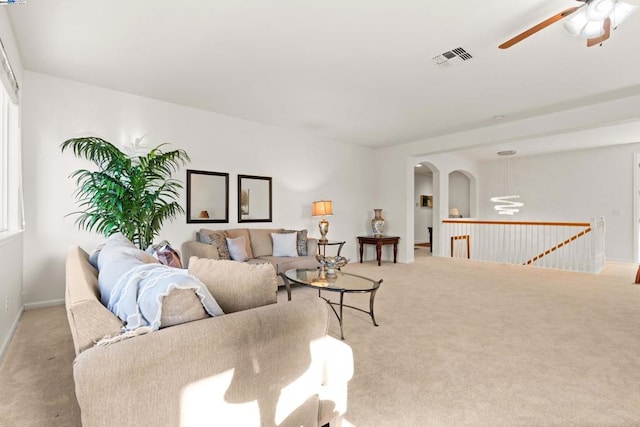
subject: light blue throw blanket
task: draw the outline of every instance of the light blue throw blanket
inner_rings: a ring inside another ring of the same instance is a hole
[[[160,264],[151,263],[135,266],[121,276],[111,291],[107,308],[125,322],[124,331],[133,331],[139,328],[146,327],[155,330],[159,329],[162,310],[163,297],[167,296],[172,289],[193,289],[200,299],[205,310],[210,316],[216,316],[224,314],[222,310],[208,290],[196,277],[188,274],[187,270],[179,269]]]

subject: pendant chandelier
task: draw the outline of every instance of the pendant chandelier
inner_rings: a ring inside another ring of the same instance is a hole
[[[524,206],[524,204],[516,200],[520,198],[520,196],[512,193],[511,185],[512,177],[510,159],[507,157],[504,163],[503,173],[504,185],[504,192],[505,196],[495,196],[490,198],[491,203],[495,203],[494,208],[500,215],[513,215],[519,212],[520,208]],[[497,153],[499,156],[511,156],[517,153],[515,150],[507,150],[505,151],[501,151]]]

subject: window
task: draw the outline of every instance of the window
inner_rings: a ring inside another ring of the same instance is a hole
[[[19,138],[19,108],[17,104],[17,84],[4,50],[4,47],[0,41],[3,68],[6,73],[0,75],[3,84],[0,84],[0,236],[8,232],[14,232],[22,229],[21,176],[21,162]]]
[[[4,232],[8,230],[8,190],[9,168],[8,149],[7,130],[6,107],[7,96],[3,86],[0,92],[0,162],[0,193],[2,196],[0,200],[0,232]]]

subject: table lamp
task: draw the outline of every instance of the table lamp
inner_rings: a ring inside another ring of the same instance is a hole
[[[320,242],[327,242],[326,234],[328,233],[329,227],[329,223],[324,217],[324,216],[333,214],[332,209],[332,203],[333,202],[329,201],[322,200],[313,202],[312,207],[312,216],[323,216],[319,223],[319,230],[321,235]]]

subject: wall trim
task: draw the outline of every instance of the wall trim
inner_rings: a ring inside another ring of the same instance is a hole
[[[28,303],[24,304],[24,309],[25,311],[30,310],[41,308],[64,305],[65,301],[64,299],[55,299],[57,300],[52,300],[32,303]]]
[[[16,317],[7,335],[2,343],[0,347],[0,362],[3,360],[10,343],[16,331],[21,318],[24,311],[24,306],[22,306],[18,312]]]

